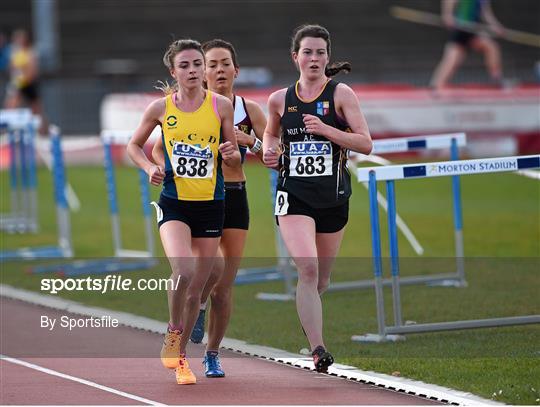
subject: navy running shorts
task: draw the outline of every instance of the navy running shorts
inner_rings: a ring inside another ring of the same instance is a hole
[[[158,203],[159,209],[156,207],[158,227],[160,227],[165,223],[172,220],[181,221],[190,227],[192,237],[197,238],[220,237],[222,234],[224,219],[224,200],[200,201],[188,201],[169,198],[161,194]]]
[[[249,219],[250,221],[247,193],[245,185],[245,181],[241,182],[225,182],[225,212],[224,229],[238,229],[249,230]]]
[[[349,205],[349,200],[339,206],[327,208],[314,208],[288,192],[287,197],[287,202],[288,206],[283,215],[304,215],[314,219],[316,228],[316,233],[334,233],[339,231],[344,228],[348,221]],[[276,216],[276,222],[279,226],[279,219],[280,215]]]

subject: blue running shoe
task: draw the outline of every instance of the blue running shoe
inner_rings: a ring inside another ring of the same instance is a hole
[[[192,342],[197,344],[202,342],[204,336],[205,324],[205,309],[200,309],[198,317],[192,331],[190,338]]]
[[[206,355],[203,361],[203,365],[205,366],[205,373],[206,377],[213,378],[225,377],[224,371],[222,370],[218,354],[218,352],[209,351],[211,352],[206,352]]]

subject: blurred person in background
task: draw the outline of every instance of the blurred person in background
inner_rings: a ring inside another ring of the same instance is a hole
[[[41,134],[47,134],[47,122],[45,118],[39,93],[39,71],[38,58],[33,46],[28,32],[23,29],[18,29],[13,32],[9,60],[9,71],[10,77],[4,107],[10,109],[25,107],[29,107],[34,114],[41,117],[41,124],[39,130]]]
[[[245,246],[249,224],[249,210],[246,186],[246,177],[242,166],[231,167],[222,165],[222,169],[225,185],[225,215],[222,235],[218,253],[225,261],[215,261],[214,269],[203,290],[199,314],[191,335],[191,342],[200,343],[204,338],[206,303],[209,296],[211,300],[208,340],[204,361],[206,377],[224,377],[225,373],[221,366],[219,355],[220,344],[224,336],[229,322],[232,309],[232,290]],[[235,79],[240,71],[236,52],[232,44],[220,39],[214,39],[201,45],[206,57],[205,79],[206,86],[210,91],[215,92],[231,100],[234,108],[234,117],[235,133],[241,155],[241,161],[244,162],[248,147],[262,162],[262,138],[266,123],[266,118],[260,106],[254,101],[235,95],[233,88]],[[152,157],[157,164],[165,168],[165,157],[162,138],[158,138],[152,152]]]
[[[502,80],[502,73],[501,52],[497,43],[485,33],[481,32],[474,33],[460,30],[459,26],[460,22],[467,23],[479,23],[483,21],[487,24],[491,32],[497,35],[503,35],[505,30],[493,14],[490,0],[441,0],[442,18],[444,25],[451,30],[450,39],[445,46],[442,58],[435,71],[431,80],[431,86],[436,90],[441,90],[448,85],[457,69],[464,61],[468,51],[472,50],[483,54],[486,67],[492,80],[500,86]]]
[[[296,291],[296,306],[301,325],[309,342],[316,372],[326,372],[335,360],[327,350],[323,338],[323,317],[321,296],[328,287],[333,264],[340,247],[349,215],[349,199],[352,193],[350,175],[346,165],[348,149],[368,155],[373,147],[368,127],[356,95],[350,87],[331,78],[343,70],[347,72],[351,70],[349,62],[337,62],[330,64],[331,48],[330,34],[324,27],[317,25],[304,25],[295,30],[291,46],[291,56],[300,74],[298,81],[294,84],[271,94],[268,101],[268,123],[263,136],[263,155],[265,166],[279,170],[275,210],[276,220],[287,249],[295,264],[298,272],[298,281]]]
[[[9,64],[11,51],[11,46],[9,42],[9,38],[8,34],[4,29],[0,29],[0,74],[4,75],[4,74],[8,72],[9,68]]]
[[[9,36],[6,30],[0,28],[0,99],[4,100],[6,88],[7,83],[9,75],[9,64],[11,49],[11,45],[9,41]]]

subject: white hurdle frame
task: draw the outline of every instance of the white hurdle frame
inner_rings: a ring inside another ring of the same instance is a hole
[[[357,169],[357,177],[359,182],[369,182],[369,196],[374,276],[374,283],[376,295],[378,334],[355,335],[350,339],[361,342],[373,342],[396,341],[404,338],[401,334],[432,332],[441,331],[540,323],[540,315],[530,315],[498,318],[403,325],[402,320],[401,309],[400,286],[402,282],[399,276],[399,260],[396,221],[396,208],[395,201],[394,180],[491,173],[524,170],[535,168],[540,168],[540,155],[531,155],[469,160],[438,162],[408,165],[397,165],[385,167],[366,167]],[[387,326],[385,322],[383,290],[381,242],[378,210],[376,198],[378,181],[386,181],[389,205],[388,220],[392,282],[392,292],[394,316],[394,326]]]

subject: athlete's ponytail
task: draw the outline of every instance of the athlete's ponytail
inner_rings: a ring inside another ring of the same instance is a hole
[[[169,82],[167,81],[162,81],[158,80],[156,86],[155,84],[154,88],[163,92],[163,94],[167,96],[172,94],[178,91],[178,85],[175,80],[172,84],[167,83]]]
[[[330,34],[327,29],[319,25],[313,24],[304,24],[304,25],[297,27],[294,31],[291,44],[291,52],[297,54],[300,49],[300,44],[303,38],[309,37],[316,38],[322,38],[327,43],[327,53],[330,59],[331,51],[331,43]],[[352,70],[350,62],[343,62],[339,61],[328,65],[325,69],[325,76],[332,77],[338,74],[342,70],[348,73]]]
[[[351,65],[349,62],[345,62],[339,61],[341,62],[337,62],[327,65],[325,69],[325,75],[328,77],[333,77],[339,73],[341,71],[348,73],[352,71]]]

